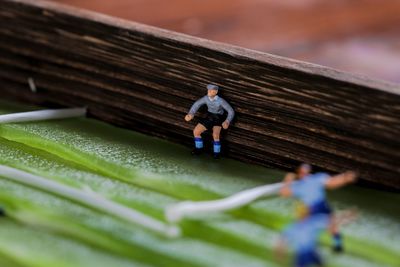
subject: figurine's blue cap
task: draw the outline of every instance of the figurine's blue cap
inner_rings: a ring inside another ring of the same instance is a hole
[[[219,90],[219,86],[212,84],[208,84],[207,87],[208,90]]]

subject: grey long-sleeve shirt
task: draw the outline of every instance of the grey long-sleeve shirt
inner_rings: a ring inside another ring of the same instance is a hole
[[[206,104],[208,108],[208,112],[223,115],[225,109],[228,113],[227,119],[230,123],[234,117],[235,113],[233,109],[229,104],[229,103],[222,98],[218,96],[215,96],[213,100],[210,100],[208,96],[204,96],[196,101],[192,106],[189,112],[189,114],[194,115],[202,105]]]

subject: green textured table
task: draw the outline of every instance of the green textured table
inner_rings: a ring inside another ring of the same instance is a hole
[[[136,225],[130,224],[54,194],[19,184],[0,177],[0,202],[6,209],[8,217],[0,218],[0,259],[11,266],[157,266],[279,266],[272,252],[280,231],[293,217],[294,210],[292,201],[276,198],[261,200],[249,206],[223,214],[211,214],[186,219],[181,224],[183,236],[176,239],[169,239]],[[228,159],[215,161],[208,155],[192,158],[187,148],[160,139],[121,129],[90,119],[69,119],[65,120],[0,125],[0,164],[10,166],[79,189],[86,187],[111,200],[147,214],[155,219],[164,220],[164,209],[169,205],[186,199],[195,200],[208,200],[230,195],[241,190],[282,180],[283,172],[243,163]],[[400,262],[399,253],[400,215],[398,194],[353,186],[335,192],[329,196],[332,203],[337,210],[355,206],[362,212],[358,222],[344,228],[346,254],[339,256],[331,253],[329,247],[331,242],[327,236],[322,237],[323,253],[330,266],[397,266]],[[0,114],[33,109],[25,107],[1,103]]]
[[[192,145],[191,129],[195,125],[184,123],[183,117],[194,100],[205,94],[205,85],[211,82],[221,85],[223,95],[234,107],[237,112],[237,119],[225,137],[229,157],[248,162],[288,169],[303,161],[309,162],[323,169],[336,172],[352,169],[361,172],[361,182],[382,186],[396,190],[400,189],[400,138],[400,86],[303,62],[296,61],[176,33],[99,14],[44,1],[12,0],[0,0],[0,81],[3,86],[2,98],[50,106],[88,106],[90,116],[120,126],[187,145]],[[37,90],[29,91],[28,80],[35,84]]]

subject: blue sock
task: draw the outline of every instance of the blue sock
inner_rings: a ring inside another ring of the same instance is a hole
[[[221,145],[220,141],[214,141],[213,144],[214,153],[217,154],[221,152]]]
[[[196,137],[194,138],[195,144],[195,148],[198,149],[202,149],[203,147],[203,141],[201,137]]]
[[[340,233],[335,233],[333,236],[334,247],[341,247],[342,245],[342,237]]]

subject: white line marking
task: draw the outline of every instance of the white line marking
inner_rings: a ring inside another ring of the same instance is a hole
[[[166,219],[170,222],[178,222],[187,215],[200,213],[201,212],[213,212],[224,211],[234,209],[245,205],[259,198],[276,194],[278,193],[283,184],[281,183],[276,183],[274,184],[266,185],[242,191],[223,199],[211,201],[194,202],[190,201],[184,201],[168,207],[165,212]]]
[[[16,169],[4,165],[0,165],[0,175],[5,178],[22,184],[42,190],[85,205],[97,210],[108,214],[151,230],[170,237],[178,237],[181,232],[179,227],[170,225],[158,220],[156,220],[142,213],[117,203],[107,199],[100,195],[94,192],[88,193],[85,191],[76,189],[72,187],[38,176]]]
[[[8,114],[0,115],[0,124],[3,123],[28,122],[31,121],[39,121],[46,120],[61,119],[77,117],[82,117],[86,115],[87,109],[85,108],[67,108],[65,109],[54,109],[34,111]]]

